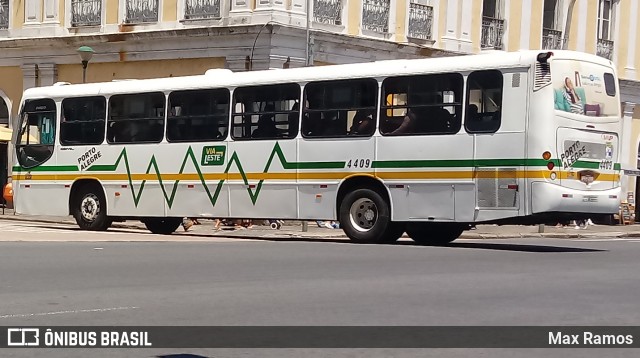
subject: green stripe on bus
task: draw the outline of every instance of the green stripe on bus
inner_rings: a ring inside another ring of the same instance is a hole
[[[42,165],[33,168],[25,169],[20,166],[13,166],[13,172],[68,172],[79,171],[78,166],[74,165]]]
[[[549,161],[542,159],[529,159],[524,158],[520,159],[484,159],[442,160],[408,160],[378,161],[374,161],[372,165],[373,168],[418,168],[441,167],[491,167],[514,166],[546,166]],[[560,163],[560,160],[555,159],[551,160],[557,167]]]

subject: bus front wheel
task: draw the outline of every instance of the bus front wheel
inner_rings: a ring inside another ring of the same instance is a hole
[[[412,223],[407,225],[406,232],[409,237],[418,244],[438,246],[445,245],[452,242],[460,236],[464,230],[464,226],[457,223]]]
[[[142,220],[148,230],[155,234],[167,235],[171,234],[180,226],[182,222],[182,218],[168,217],[152,217],[150,218],[146,218]]]
[[[94,184],[81,186],[76,193],[72,213],[79,227],[84,230],[97,231],[103,231],[108,229],[112,222],[107,215],[106,201],[101,186]]]
[[[346,194],[340,205],[339,214],[340,224],[346,234],[353,242],[362,243],[386,243],[390,241],[392,236],[395,236],[396,232],[391,232],[390,210],[389,205],[385,199],[376,191],[369,189],[358,189]]]

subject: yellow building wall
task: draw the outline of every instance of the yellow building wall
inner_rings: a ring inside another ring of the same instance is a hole
[[[409,8],[408,0],[397,0],[396,5],[396,26],[395,31],[396,37],[395,41],[400,42],[407,42],[406,32],[406,28],[408,20],[407,21],[408,6]]]
[[[164,0],[161,2],[162,6],[162,21],[171,22],[177,21],[177,1],[175,0]]]
[[[349,0],[348,3],[348,9],[347,13],[348,21],[348,27],[347,31],[349,35],[355,36],[359,35],[361,23],[361,12],[362,0]]]
[[[577,0],[571,14],[572,21],[568,39],[568,50],[577,50],[578,27],[580,21],[586,21],[579,18],[579,4]],[[564,32],[564,26],[563,29]]]
[[[58,14],[59,22],[62,28],[63,27],[64,27],[66,17],[65,8],[65,1],[61,0],[59,2]]]
[[[434,11],[434,16],[438,16],[439,25],[438,34],[439,38],[435,40],[441,40],[442,37],[446,35],[446,22],[447,4],[447,0],[440,0],[438,6],[439,12],[437,15]],[[441,46],[442,42],[440,42]]]
[[[635,51],[634,63],[633,66],[635,67],[636,71],[640,71],[640,46],[638,46],[638,42],[640,42],[640,37],[637,37],[637,41]],[[631,14],[632,18],[637,22],[640,15],[640,6],[638,6],[638,10],[636,14]],[[623,31],[622,27],[620,31]]]
[[[17,66],[11,66],[9,67],[0,67],[0,89],[2,90],[12,103],[12,115],[17,114],[19,103],[21,99],[23,90],[23,74],[21,68]]]
[[[24,5],[23,0],[13,0],[10,6],[11,15],[13,15],[11,22],[11,28],[15,29],[19,29],[23,27],[25,15],[24,10]]]
[[[119,1],[117,0],[106,0],[105,17],[105,23],[108,24],[118,24],[118,17]]]
[[[616,15],[620,21],[619,23],[620,35],[622,35],[617,38],[619,39],[614,45],[614,51],[617,52],[617,56],[618,60],[617,65],[618,75],[624,75],[627,61],[628,50],[627,45],[628,39],[626,35],[630,26],[631,8],[631,1],[621,1],[619,9],[621,10]]]
[[[223,68],[225,63],[225,58],[199,58],[195,59],[158,60],[146,61],[139,61],[104,63],[90,63],[87,69],[87,82],[99,82],[110,81],[116,79],[144,79],[164,77],[171,77],[204,74],[206,70],[214,68]],[[66,64],[64,65],[58,65],[58,81],[74,83],[82,83],[82,66],[79,64]]]
[[[480,52],[481,48],[481,31],[482,19],[481,15],[482,11],[482,0],[473,0],[472,7],[472,13],[473,14],[471,21],[471,32],[470,37],[473,44],[473,52],[476,53]],[[469,21],[468,19],[464,19],[461,21]]]
[[[596,52],[597,30],[598,20],[597,22],[598,8],[598,0],[587,0],[587,14],[586,19],[580,19],[583,21],[587,21],[587,26],[585,44],[585,52],[595,54]]]
[[[506,15],[509,17],[505,20],[509,22],[508,45],[508,51],[516,51],[520,49],[521,28],[522,14],[522,1],[510,1],[510,13]]]
[[[529,49],[541,49],[542,33],[544,9],[543,1],[533,1],[531,9],[529,13],[531,18],[530,27]]]

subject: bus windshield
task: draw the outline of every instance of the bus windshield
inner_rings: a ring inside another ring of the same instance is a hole
[[[620,103],[619,96],[616,90],[616,80],[609,68],[589,62],[580,62],[573,60],[554,60],[552,64],[551,72],[554,91],[554,105],[556,110],[591,117],[620,117]],[[589,118],[590,122],[596,118]]]
[[[17,160],[23,168],[31,168],[41,164],[50,158],[53,152],[53,148],[55,135],[56,119],[55,103],[49,99],[40,100],[27,101],[20,116],[19,132],[16,138]]]

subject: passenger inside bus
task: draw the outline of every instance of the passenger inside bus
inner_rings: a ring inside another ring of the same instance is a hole
[[[278,135],[278,133],[274,119],[274,113],[266,113],[261,115],[257,123],[257,127],[252,133],[252,138],[276,138]],[[276,109],[273,104],[269,104],[265,106],[264,112],[272,112]]]
[[[364,109],[356,112],[355,116],[353,118],[353,123],[349,131],[349,135],[371,135],[375,130],[374,110],[370,109]]]

